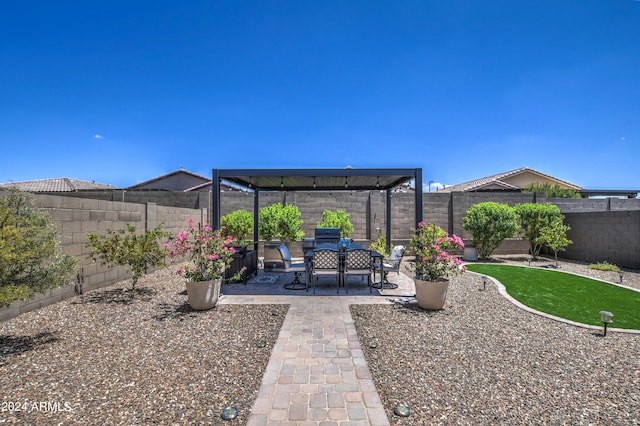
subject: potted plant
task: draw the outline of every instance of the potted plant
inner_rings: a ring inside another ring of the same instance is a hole
[[[414,280],[416,289],[416,298],[420,307],[424,309],[437,310],[444,306],[450,277],[462,272],[466,269],[458,257],[450,253],[451,250],[460,250],[464,248],[464,244],[461,238],[455,235],[450,236],[441,228],[434,224],[428,224],[421,221],[413,232],[410,242],[410,251],[415,257],[415,262],[409,267],[415,274]]]
[[[219,230],[214,230],[208,225],[203,226],[194,224],[193,220],[188,220],[188,231],[182,231],[168,244],[170,260],[173,263],[180,259],[186,258],[190,261],[179,268],[176,273],[185,277],[189,304],[195,310],[205,310],[214,307],[218,300],[222,278],[225,270],[232,262],[232,256],[235,252],[234,246],[235,240],[232,236],[223,236]],[[239,279],[240,271],[234,279]]]

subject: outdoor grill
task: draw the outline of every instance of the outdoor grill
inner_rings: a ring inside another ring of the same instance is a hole
[[[324,243],[332,243],[337,245],[340,240],[340,228],[315,228],[315,243],[317,247]]]
[[[303,253],[306,253],[315,249],[316,245],[315,238],[303,238]]]

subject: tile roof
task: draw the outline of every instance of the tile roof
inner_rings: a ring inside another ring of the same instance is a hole
[[[119,189],[119,188],[108,184],[104,184],[76,179],[64,177],[60,178],[46,179],[26,181],[5,183],[0,185],[0,189],[5,189],[14,186],[23,191],[34,192],[72,192],[82,190],[108,190]]]
[[[504,181],[507,179],[523,173],[529,173],[536,174],[547,179],[554,181],[563,186],[566,186],[573,189],[582,189],[581,187],[540,172],[526,167],[517,169],[478,179],[467,182],[446,187],[438,190],[438,192],[475,191],[484,189],[490,186],[494,187],[496,186],[501,187],[506,190],[516,190],[523,189]]]

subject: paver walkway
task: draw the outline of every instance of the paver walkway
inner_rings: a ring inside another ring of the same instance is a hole
[[[349,309],[351,303],[391,303],[387,297],[340,296],[227,295],[221,298],[220,303],[285,303],[291,305],[275,345],[247,424],[249,426],[276,425],[318,426],[345,425],[353,426],[386,425],[390,424],[374,384],[361,347]],[[402,296],[404,292],[394,290],[395,296]],[[415,289],[409,288],[405,293],[411,293]]]

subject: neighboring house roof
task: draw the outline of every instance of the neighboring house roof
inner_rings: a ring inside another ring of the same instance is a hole
[[[211,190],[212,184],[212,179],[183,169],[180,169],[175,171],[146,181],[129,187],[126,190],[142,190],[149,189],[175,191],[182,191],[186,192]],[[238,191],[241,189],[225,184],[221,184],[222,189],[226,191]]]
[[[210,179],[209,181],[199,185],[184,190],[185,192],[198,191],[212,191],[212,182]],[[245,190],[225,183],[221,183],[220,186],[222,191],[245,191]]]
[[[120,189],[109,184],[105,184],[64,177],[62,178],[45,179],[37,180],[14,182],[0,184],[0,189],[6,189],[11,187],[15,187],[22,191],[33,192],[71,192],[83,190],[107,190]]]
[[[201,175],[182,169],[180,169],[173,172],[145,181],[126,188],[130,190],[151,189],[177,191],[184,191],[195,186],[201,185],[208,182],[210,183],[211,179]]]
[[[436,192],[463,192],[493,190],[521,190],[533,183],[556,185],[562,188],[578,190],[584,189],[578,186],[532,169],[525,167],[494,175],[459,184],[445,187]]]

